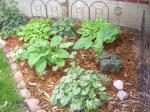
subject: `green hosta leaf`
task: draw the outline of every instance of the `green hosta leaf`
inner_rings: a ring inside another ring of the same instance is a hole
[[[120,31],[118,27],[116,26],[112,26],[114,25],[110,26],[106,26],[101,29],[97,34],[97,37],[102,39],[104,43],[105,42],[107,43],[111,43],[116,39],[116,35],[119,34]]]
[[[59,49],[57,53],[59,58],[70,58],[70,54],[65,50],[63,49]]]
[[[30,54],[29,57],[28,63],[31,68],[38,62],[41,56],[39,56],[36,52],[35,54],[34,52]]]
[[[58,59],[54,62],[61,67],[63,67],[65,64],[65,60],[63,59]]]
[[[49,19],[43,19],[40,18],[36,19],[32,19],[28,22],[29,23],[19,29],[17,32],[17,36],[24,40],[26,42],[30,41],[34,41],[38,39],[43,39],[47,40],[53,33],[50,28],[51,20]]]
[[[45,59],[40,59],[40,61],[38,61],[37,65],[36,63],[36,70],[39,75],[43,75],[42,74],[44,71],[46,67],[47,63]]]
[[[68,42],[60,44],[60,48],[68,48],[74,44],[73,42]]]
[[[98,17],[94,20],[87,20],[83,21],[82,26],[83,27],[78,30],[79,35],[80,33],[81,35],[81,39],[76,42],[75,46],[74,47],[75,49],[86,48],[84,49],[91,47],[91,45],[94,50],[95,50],[96,54],[96,55],[100,54],[103,49],[103,45],[105,45],[102,43],[111,43],[117,38],[116,35],[119,34],[120,30],[117,26],[112,24],[105,20]],[[88,38],[86,39],[82,39],[83,38]],[[94,44],[93,42],[94,40]]]
[[[49,44],[53,47],[57,46],[58,45],[59,45],[62,40],[62,37],[60,36],[54,36],[51,40],[51,44]]]
[[[103,43],[101,39],[99,38],[97,38],[94,43],[92,47],[93,47],[97,55],[101,53],[103,49]]]
[[[92,43],[91,39],[87,38],[83,38],[79,39],[76,43],[75,42],[74,49],[78,49],[83,48],[87,49],[92,46],[93,42]]]

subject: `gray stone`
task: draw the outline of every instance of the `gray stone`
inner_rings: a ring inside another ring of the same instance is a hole
[[[37,112],[48,112],[43,109],[41,109],[36,111]]]
[[[119,92],[118,90],[117,97],[118,99],[123,100],[127,99],[128,97],[128,93],[122,90],[120,90]]]
[[[39,100],[34,98],[27,99],[25,101],[26,102],[29,108],[32,112],[37,112],[38,110],[41,110],[40,106],[37,105],[39,104]],[[39,111],[40,112],[40,111]],[[42,112],[42,111],[41,112]],[[44,111],[43,112],[44,112]]]
[[[13,64],[14,62],[12,58],[10,58],[9,61],[10,64]]]
[[[31,97],[31,94],[29,90],[27,89],[24,89],[20,90],[20,95],[25,98],[26,98],[26,99]]]
[[[26,87],[26,85],[24,81],[23,80],[19,81],[19,82],[17,86],[19,89],[25,89]]]
[[[14,76],[14,78],[16,81],[17,82],[18,82],[22,80],[23,80],[23,74],[19,71],[17,71]]]
[[[4,47],[6,44],[6,42],[0,38],[0,46]]]
[[[117,80],[113,82],[113,86],[117,89],[119,90],[123,89],[124,85],[124,82],[120,80]]]
[[[17,65],[18,64],[15,63],[11,64],[11,67],[13,71],[16,71],[17,69]]]

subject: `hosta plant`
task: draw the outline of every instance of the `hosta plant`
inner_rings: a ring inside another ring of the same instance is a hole
[[[46,68],[47,65],[58,65],[59,67],[63,67],[65,64],[65,58],[71,58],[71,55],[65,49],[73,45],[73,43],[69,42],[64,43],[63,41],[62,43],[62,38],[60,36],[56,36],[51,39],[51,42],[48,41],[43,39],[38,39],[34,41],[30,42],[23,47],[23,50],[18,50],[19,54],[17,53],[16,52],[18,60],[19,59],[25,59],[27,60],[30,67],[31,68],[35,67],[36,72],[40,75],[42,75],[42,74]]]
[[[74,20],[68,17],[64,17],[62,18],[56,22],[53,23],[51,27],[55,34],[55,35],[59,35],[64,37],[65,36],[72,37],[76,37],[75,29],[75,25]]]
[[[99,55],[103,49],[104,43],[112,43],[117,37],[117,36],[120,32],[120,31],[119,27],[110,23],[103,19],[97,18],[94,20],[87,20],[83,21],[82,28],[78,30],[78,32],[81,36],[81,37],[76,43],[74,47],[76,49],[84,48],[87,49],[91,47],[92,48],[93,48],[96,54]]]
[[[117,73],[121,70],[122,66],[122,63],[120,57],[116,54],[106,52],[102,52],[97,58],[96,61],[98,65],[99,63],[101,71],[104,72],[113,72]]]
[[[33,41],[37,39],[46,39],[46,40],[50,38],[51,35],[53,35],[53,33],[50,27],[51,23],[52,25],[52,20],[50,19],[31,19],[28,24],[27,24],[24,26],[20,27],[20,29],[17,33],[17,35],[18,37],[26,42],[29,41]]]
[[[72,67],[68,69],[66,76],[63,76],[59,83],[56,85],[50,98],[50,100],[51,104],[63,107],[69,107],[69,108],[71,112],[75,112],[83,110],[92,111],[103,105],[103,103],[107,101],[108,97],[105,90],[106,90],[106,85],[109,80],[109,79],[107,76],[97,72],[93,70],[90,70],[86,71],[78,66],[72,66]]]
[[[14,34],[15,34],[17,28],[21,25],[25,23],[25,19],[16,6],[17,6],[17,2],[14,0],[10,0],[8,5],[7,3],[6,5],[6,1],[4,0],[0,0],[0,34],[4,39]]]

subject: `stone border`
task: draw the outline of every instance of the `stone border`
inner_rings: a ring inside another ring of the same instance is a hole
[[[10,63],[12,71],[14,75],[14,78],[17,84],[17,88],[19,89],[19,92],[21,96],[22,97],[24,98],[24,102],[28,107],[28,109],[24,109],[27,111],[25,112],[47,112],[46,110],[42,109],[41,108],[39,105],[40,101],[39,103],[39,99],[36,99],[32,97],[30,92],[26,86],[25,82],[24,81],[23,75],[20,70],[20,69],[17,65],[13,59],[13,58],[9,53],[11,52],[5,48],[6,42],[4,40],[0,39],[0,48],[3,48],[5,54],[7,58],[9,63]]]

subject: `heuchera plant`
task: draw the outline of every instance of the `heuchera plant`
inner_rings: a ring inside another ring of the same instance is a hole
[[[36,72],[40,75],[42,75],[42,74],[46,68],[47,65],[58,65],[59,67],[63,67],[65,64],[65,58],[71,58],[71,55],[64,49],[68,48],[74,44],[71,42],[65,42],[67,43],[62,42],[62,37],[58,36],[56,36],[51,39],[51,42],[48,41],[43,39],[38,39],[33,42],[33,41],[24,46],[24,47],[21,53],[16,53],[19,60],[20,59],[25,59],[27,60],[30,67],[31,68],[35,67]],[[20,52],[20,51],[21,50],[17,51]]]
[[[74,20],[68,17],[64,17],[59,20],[53,23],[51,27],[54,32],[55,35],[59,35],[64,37],[65,36],[72,37],[76,37],[75,26]]]
[[[120,32],[120,28],[117,26],[110,23],[105,20],[100,18],[96,18],[95,20],[87,20],[83,21],[82,28],[78,30],[78,32],[81,36],[81,37],[76,43],[74,46],[74,49],[78,49],[83,48],[87,49],[91,47],[92,48],[93,48],[97,55],[99,55],[103,49],[104,43],[110,43],[114,42],[114,41],[117,37],[117,36]]]
[[[27,24],[24,26],[20,27],[20,29],[17,33],[17,35],[18,37],[26,42],[31,41],[33,41],[37,39],[46,39],[46,40],[50,38],[51,35],[53,35],[53,31],[51,30],[50,25],[52,24],[52,20],[50,19],[31,19],[28,24]]]
[[[117,73],[121,70],[122,66],[122,63],[120,57],[116,54],[106,52],[102,52],[97,58],[96,61],[98,65],[99,63],[101,71],[104,72],[113,72]]]
[[[66,76],[63,76],[59,83],[55,86],[53,93],[50,99],[50,101],[53,105],[57,105],[63,107],[69,107],[71,112],[74,112],[83,110],[92,111],[103,105],[103,103],[107,101],[108,97],[105,91],[106,89],[105,87],[109,79],[107,76],[97,72],[93,70],[90,70],[86,71],[78,66],[72,66],[72,67],[68,69],[67,74]]]

